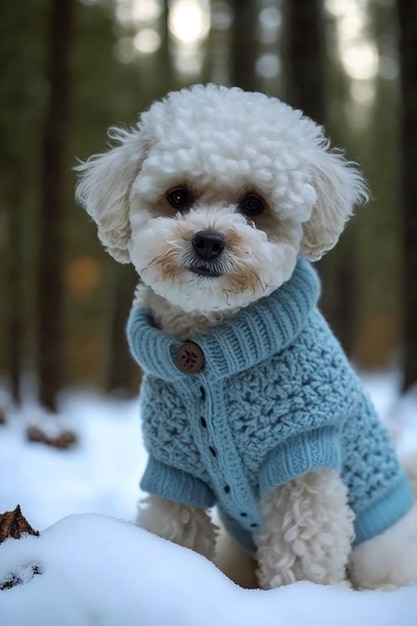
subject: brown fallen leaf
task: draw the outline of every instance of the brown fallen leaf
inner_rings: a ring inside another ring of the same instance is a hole
[[[33,529],[21,512],[19,504],[14,511],[8,511],[0,515],[0,544],[7,538],[19,539],[22,535],[27,534],[39,536],[39,532]],[[30,580],[34,576],[42,573],[38,564],[31,564],[18,573],[11,573],[2,581],[0,581],[0,591],[6,590],[16,586],[21,585]]]
[[[29,534],[39,536],[39,532],[33,529],[21,512],[20,506],[18,504],[14,511],[10,511],[0,514],[0,544],[7,538],[11,537],[17,539],[18,539],[24,534]]]

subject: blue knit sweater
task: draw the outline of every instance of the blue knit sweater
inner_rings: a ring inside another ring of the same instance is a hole
[[[246,550],[254,551],[253,532],[262,521],[259,503],[273,488],[307,472],[323,468],[337,468],[349,490],[349,503],[355,514],[355,542],[359,543],[381,532],[400,518],[413,505],[409,482],[400,468],[388,437],[343,352],[317,308],[319,281],[310,264],[301,259],[289,281],[269,296],[240,311],[236,316],[192,340],[204,353],[204,367],[196,374],[186,374],[177,367],[176,354],[182,342],[154,327],[146,311],[133,308],[128,322],[127,333],[131,351],[144,372],[141,399],[144,439],[150,457],[141,484],[145,491],[205,509],[216,503],[229,530]]]

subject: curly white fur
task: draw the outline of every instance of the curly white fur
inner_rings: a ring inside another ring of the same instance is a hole
[[[78,165],[75,169],[81,176],[76,192],[76,197],[79,203],[84,206],[89,214],[95,221],[98,227],[98,236],[109,253],[118,261],[122,263],[130,262],[127,248],[131,235],[128,216],[129,204],[129,195],[133,182],[139,171],[144,153],[143,143],[137,133],[115,128],[111,128],[108,134],[110,138],[118,144],[105,154],[93,155],[85,162]]]
[[[137,522],[139,526],[163,538],[193,550],[211,560],[214,558],[216,537],[219,529],[211,520],[206,511],[194,508],[184,504],[173,502],[157,496],[148,496],[138,510]]]
[[[235,207],[212,205],[208,214],[207,208],[195,208],[185,216],[180,215],[174,220],[170,217],[160,217],[143,224],[143,215],[131,217],[132,238],[129,248],[132,261],[143,282],[173,305],[188,313],[196,310],[206,313],[245,306],[254,300],[267,295],[291,277],[296,261],[301,239],[301,230],[287,231],[278,245],[268,239],[265,232],[248,225],[247,220],[235,211]],[[224,252],[218,264],[222,274],[214,280],[193,274],[188,270],[193,258],[192,238],[195,233],[204,230],[220,232],[227,241]]]
[[[181,339],[191,338],[277,288],[290,277],[300,254],[314,261],[335,245],[356,204],[367,199],[366,185],[358,168],[332,149],[321,127],[277,99],[224,87],[198,85],[169,95],[163,101],[154,103],[131,130],[112,129],[110,135],[117,145],[104,154],[96,155],[77,167],[80,178],[76,196],[97,224],[100,240],[118,262],[132,262],[141,277],[133,305],[147,308],[157,326]],[[262,504],[265,521],[257,536],[259,574],[262,585],[267,588],[302,579],[331,584],[343,583],[352,540],[353,516],[346,502],[346,490],[333,470],[322,470],[296,479],[272,492]],[[355,549],[350,564],[354,582],[359,586],[370,587],[417,582],[417,509],[391,529]],[[217,530],[206,512],[152,496],[140,513],[137,522],[152,532],[213,558]],[[197,252],[192,240],[196,232],[212,231],[224,239],[224,250],[211,264],[213,275],[196,271]],[[171,189],[180,187],[189,191],[190,201],[182,212],[174,209],[169,199]],[[245,196],[253,194],[262,200],[263,211],[253,219],[241,208]]]
[[[132,262],[145,283],[154,291],[187,312],[210,312],[244,306],[277,288],[288,279],[300,253],[311,259],[318,259],[335,244],[355,204],[366,199],[366,186],[358,168],[346,161],[341,153],[332,150],[321,128],[300,112],[273,98],[260,94],[249,94],[235,88],[198,85],[169,95],[164,101],[156,103],[141,116],[137,126],[129,131],[112,129],[111,136],[119,144],[107,153],[94,156],[76,168],[80,176],[77,192],[78,199],[97,223],[99,236],[108,251],[120,262]],[[216,281],[189,272],[191,238],[197,227],[204,230],[215,229],[225,234],[227,245],[221,264],[222,276]],[[261,195],[267,207],[264,217],[250,224],[236,209],[240,199],[247,191]],[[178,185],[185,185],[192,190],[195,202],[186,213],[177,213],[166,203],[165,192]]]
[[[347,503],[347,490],[336,470],[320,470],[295,479],[271,492],[261,504],[261,508],[265,521],[256,536],[259,581],[264,588],[271,588],[301,580],[307,580],[323,584],[339,584],[346,580],[346,570],[354,536],[353,526],[354,516]]]

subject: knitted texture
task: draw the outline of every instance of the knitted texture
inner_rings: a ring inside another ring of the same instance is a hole
[[[146,491],[202,508],[210,507],[216,502],[229,529],[245,549],[254,550],[252,534],[262,520],[258,502],[275,487],[307,472],[323,468],[338,468],[349,491],[349,503],[356,516],[355,524],[356,542],[361,542],[381,532],[400,518],[412,505],[411,490],[396,458],[388,437],[350,364],[317,308],[319,281],[310,264],[301,258],[290,280],[269,296],[240,311],[237,315],[193,340],[204,353],[204,366],[197,374],[186,374],[177,367],[176,354],[182,342],[155,329],[146,311],[132,310],[127,331],[131,351],[144,372],[141,399],[144,439],[150,458],[140,486]]]

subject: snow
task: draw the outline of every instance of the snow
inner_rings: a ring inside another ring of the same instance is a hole
[[[18,503],[30,524],[41,532],[41,537],[25,536],[19,540],[9,539],[0,545],[0,585],[13,574],[22,578],[23,584],[0,592],[0,626],[327,626],[417,626],[417,587],[411,587],[389,592],[361,592],[324,587],[303,582],[271,591],[241,589],[225,577],[215,566],[199,555],[155,537],[132,524],[139,494],[137,482],[147,460],[141,441],[137,401],[117,401],[84,393],[72,393],[63,398],[61,423],[79,434],[79,444],[71,450],[62,451],[25,441],[27,424],[46,422],[36,404],[28,402],[22,410],[9,413],[8,425],[0,426],[0,512],[14,509]],[[400,398],[398,375],[364,376],[364,380],[384,421],[390,426],[401,455],[417,451],[417,392],[411,392],[404,398]],[[33,567],[38,567],[42,574],[33,574]]]
[[[100,513],[131,520],[135,515],[138,496],[138,478],[144,470],[146,455],[142,448],[138,405],[137,401],[119,401],[86,393],[79,393],[63,398],[61,415],[58,424],[79,434],[79,443],[76,447],[63,451],[24,441],[26,425],[36,423],[52,431],[57,418],[53,417],[46,418],[35,404],[29,403],[21,410],[10,415],[9,426],[0,428],[0,475],[8,476],[8,480],[0,485],[0,512],[14,509],[17,503],[33,527],[42,530],[62,517],[75,513]]]
[[[8,540],[1,549],[0,579],[7,572],[30,563],[36,563],[44,573],[33,578],[29,583],[2,593],[0,600],[1,623],[8,626],[32,625],[89,626],[171,625],[192,626],[228,625],[251,626],[314,624],[338,626],[357,624],[385,626],[392,624],[412,625],[417,614],[417,592],[411,588],[389,593],[376,592],[358,593],[301,583],[270,592],[244,590],[234,585],[209,562],[192,552],[156,538],[128,523],[96,515],[70,516],[46,530],[40,538],[30,537],[21,541]]]

